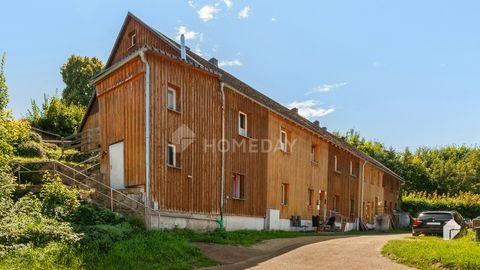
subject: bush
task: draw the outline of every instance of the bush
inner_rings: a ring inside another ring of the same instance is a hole
[[[121,215],[110,210],[105,208],[100,208],[94,204],[84,204],[78,207],[72,218],[72,222],[79,225],[93,225],[106,224],[110,224],[114,225],[125,221],[125,218]]]
[[[444,195],[432,194],[428,194],[424,192],[412,193],[404,194],[402,198],[402,208],[416,216],[419,212],[430,210],[455,210],[462,214],[465,217],[476,218],[474,217],[480,216],[480,194],[466,193],[461,193],[457,195],[443,194]]]
[[[30,131],[29,136],[29,138],[30,140],[38,143],[42,142],[42,138],[41,135],[34,131]]]
[[[45,156],[45,152],[40,143],[39,143],[32,141],[27,141],[17,146],[16,153],[19,156],[24,157],[28,157],[32,158],[35,157],[42,158]]]
[[[79,197],[79,193],[77,189],[73,187],[69,188],[64,185],[58,175],[52,177],[48,174],[44,174],[44,184],[40,193],[40,196],[42,200],[42,213],[49,217],[55,218],[59,220],[70,220],[74,215],[80,205]]]
[[[91,157],[92,157],[96,154],[89,152],[80,152],[77,151],[73,152],[65,153],[65,158],[64,156],[65,161],[75,163],[79,163],[84,161]]]

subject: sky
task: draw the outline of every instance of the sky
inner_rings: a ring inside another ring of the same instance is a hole
[[[331,131],[336,130],[343,132],[353,128],[369,139],[376,140],[401,151],[406,147],[457,145],[479,145],[480,121],[480,36],[478,31],[480,24],[480,1],[413,0],[397,1],[372,0],[356,1],[286,1],[264,0],[260,1],[222,0],[131,1],[123,0],[98,1],[94,0],[70,1],[16,1],[2,2],[0,21],[0,52],[7,52],[5,72],[10,92],[10,106],[16,117],[26,116],[32,98],[41,102],[44,95],[60,94],[64,87],[59,71],[70,55],[95,56],[106,62],[126,14],[130,11],[151,26],[173,38],[185,33],[188,46],[207,59],[215,56],[223,68],[268,96],[288,107],[297,107],[300,113],[311,120],[318,120]]]

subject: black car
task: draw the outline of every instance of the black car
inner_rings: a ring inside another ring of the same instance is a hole
[[[452,219],[461,226],[461,230],[460,235],[466,234],[467,229],[467,225],[463,217],[456,211],[425,211],[420,213],[418,217],[413,221],[412,230],[412,235],[417,236],[421,234],[428,235],[432,234],[439,235],[443,235],[443,227],[446,223]]]

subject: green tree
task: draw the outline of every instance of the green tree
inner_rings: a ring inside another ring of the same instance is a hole
[[[32,126],[40,129],[58,134],[64,136],[74,134],[82,119],[85,112],[85,106],[79,104],[67,103],[59,97],[55,96],[51,98],[45,95],[43,103],[40,108],[33,99],[31,103],[31,108],[27,114],[27,118],[31,125]]]
[[[64,82],[67,87],[63,90],[62,97],[67,104],[73,103],[87,106],[95,87],[91,83],[92,77],[100,72],[103,68],[103,63],[97,58],[84,57],[73,55],[68,58],[67,62],[62,66],[60,71]]]
[[[4,74],[4,70],[6,55],[6,53],[3,53],[2,58],[0,64],[0,110],[5,110],[9,100],[8,88],[6,84],[6,79]]]

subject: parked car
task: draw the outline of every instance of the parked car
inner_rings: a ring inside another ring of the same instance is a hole
[[[417,236],[421,234],[428,235],[443,235],[443,228],[444,224],[453,219],[461,226],[461,230],[460,235],[466,234],[468,228],[463,217],[456,211],[425,211],[420,213],[418,217],[413,221],[412,230],[412,235]]]

